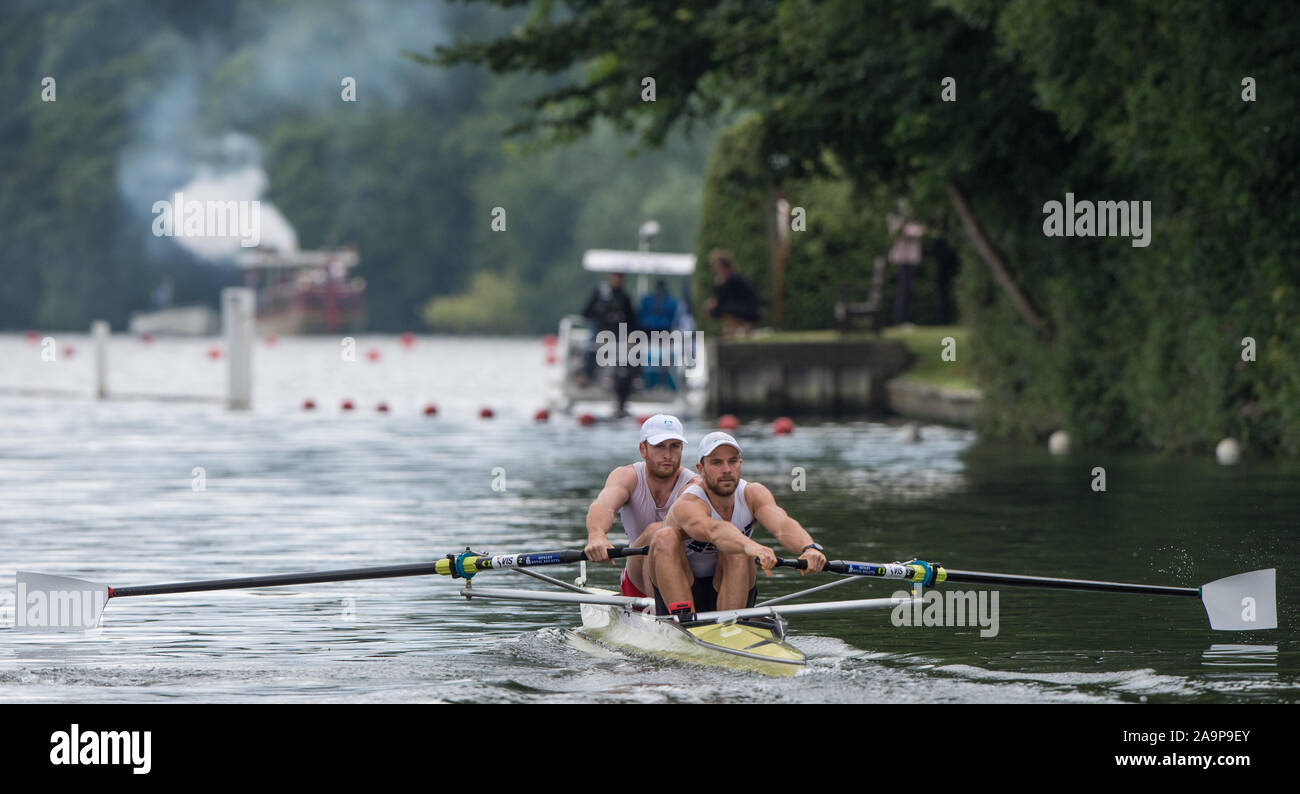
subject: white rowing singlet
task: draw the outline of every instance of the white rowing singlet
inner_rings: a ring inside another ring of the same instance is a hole
[[[677,480],[664,506],[660,507],[656,505],[647,482],[645,472],[645,460],[633,464],[638,480],[637,485],[628,501],[619,511],[619,517],[628,538],[628,544],[632,546],[648,524],[664,520],[672,504],[680,495],[685,484],[689,482],[694,476],[691,472],[679,467]]]
[[[718,551],[714,545],[708,542],[691,539],[685,542],[686,554],[695,578],[713,577],[716,565]],[[732,517],[729,522],[748,537],[752,537],[755,520],[743,496],[747,482],[743,478],[739,480],[733,495],[733,505]],[[689,486],[682,492],[698,497],[708,505],[712,516],[716,520],[723,520],[709,501],[701,486],[697,484]]]

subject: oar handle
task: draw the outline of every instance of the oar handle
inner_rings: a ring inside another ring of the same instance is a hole
[[[796,559],[782,558],[778,558],[776,567],[788,567],[802,570],[806,570],[808,566],[808,561],[802,558]]]
[[[649,546],[645,547],[617,547],[608,549],[607,553],[609,558],[616,558],[647,555]],[[583,559],[586,559],[584,551]]]

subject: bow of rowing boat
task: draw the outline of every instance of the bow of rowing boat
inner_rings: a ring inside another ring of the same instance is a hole
[[[806,658],[800,650],[784,640],[783,626],[775,620],[714,621],[680,624],[672,620],[614,606],[584,604],[581,608],[584,634],[601,643],[636,653],[695,664],[756,672],[777,676],[792,676],[805,666]]]

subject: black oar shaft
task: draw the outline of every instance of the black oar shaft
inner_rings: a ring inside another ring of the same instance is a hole
[[[946,581],[1015,586],[1025,586],[1062,589],[1115,592],[1200,597],[1200,588],[1192,588],[1057,578],[946,569]]]
[[[232,589],[238,589],[313,583],[426,575],[437,574],[436,567],[439,561],[434,562],[277,575],[270,575],[166,584],[110,588],[110,597],[136,596]]]
[[[109,588],[109,598],[122,597],[251,588],[371,579],[432,575],[451,575],[454,565],[449,557],[432,562],[246,577],[140,586]],[[583,550],[561,550],[557,551],[496,556],[508,567],[523,567],[580,562],[587,559]],[[645,555],[648,547],[614,547],[607,552],[610,558]],[[492,556],[470,554],[470,565],[480,561],[479,571],[492,568]]]
[[[943,575],[938,579],[942,582],[960,582],[981,584],[1095,591],[1201,597],[1201,588],[1178,587],[1008,574],[957,570],[942,568]],[[834,560],[826,563],[822,570],[833,573],[899,580],[901,576],[890,569],[898,569],[901,564],[896,563],[888,565],[861,562]],[[778,559],[778,566],[806,569],[808,562],[804,559]]]

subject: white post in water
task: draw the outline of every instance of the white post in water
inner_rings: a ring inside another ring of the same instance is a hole
[[[255,323],[255,295],[251,289],[237,287],[222,289],[222,302],[223,324],[229,364],[228,379],[227,408],[234,410],[248,410],[251,406],[251,369],[252,345]]]
[[[108,395],[107,380],[108,347],[111,336],[109,322],[101,320],[92,321],[91,331],[94,343],[95,353],[95,391],[96,399],[106,399]]]

